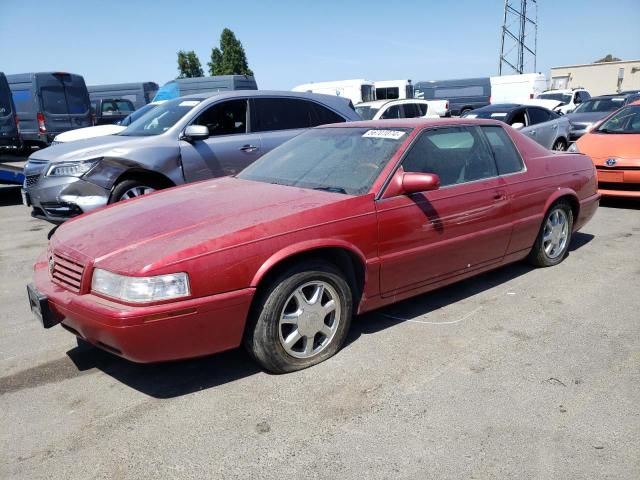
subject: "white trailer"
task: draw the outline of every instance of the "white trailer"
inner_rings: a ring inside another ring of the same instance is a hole
[[[508,75],[502,76],[490,77],[491,91],[490,103],[494,104],[517,103],[524,103],[535,98],[547,89],[547,81],[545,75],[540,73],[533,73],[531,74]]]
[[[375,100],[375,87],[374,82],[362,79],[356,79],[352,80],[348,80],[324,82],[311,83],[299,85],[293,88],[292,91],[301,92],[308,92],[332,95],[349,98],[354,105],[359,103],[371,101]]]

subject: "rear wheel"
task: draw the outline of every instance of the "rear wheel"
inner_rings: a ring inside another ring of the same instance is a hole
[[[343,344],[349,330],[352,313],[352,292],[342,273],[329,263],[317,261],[303,263],[291,268],[274,279],[256,301],[244,339],[245,347],[261,366],[274,373],[283,373],[303,369],[324,361],[335,354]]]
[[[161,185],[158,182],[133,179],[122,181],[115,186],[109,198],[109,204],[138,197],[156,191],[165,187]]]
[[[464,117],[464,115],[473,110],[470,108],[465,108],[460,111],[460,117]]]
[[[568,250],[571,238],[573,223],[573,214],[571,206],[565,201],[561,200],[553,205],[546,214],[536,241],[529,255],[528,260],[532,265],[539,267],[545,267],[557,265],[565,258]]]
[[[552,147],[552,150],[557,151],[565,151],[567,148],[567,144],[565,140],[561,138],[558,138],[554,143]]]

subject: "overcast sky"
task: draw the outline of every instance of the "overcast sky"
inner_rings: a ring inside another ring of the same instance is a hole
[[[289,89],[300,83],[355,78],[376,80],[409,78],[413,81],[495,75],[497,71],[504,0],[461,0],[409,2],[369,1],[266,1],[162,0],[0,0],[0,70],[9,73],[58,70],[82,74],[88,84],[140,81],[155,81],[162,84],[176,76],[176,52],[181,49],[196,51],[206,72],[211,49],[218,41],[223,27],[231,28],[243,44],[260,88]],[[606,2],[585,0],[539,0],[537,70],[547,74],[552,66],[591,62],[609,53],[624,59],[640,59],[640,0],[611,0]]]

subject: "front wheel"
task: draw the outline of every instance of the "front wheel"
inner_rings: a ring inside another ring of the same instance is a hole
[[[256,300],[244,339],[245,347],[261,366],[274,373],[290,372],[306,368],[319,363],[334,355],[342,346],[349,330],[352,314],[352,292],[342,273],[329,263],[317,261],[304,263],[291,268],[273,280],[267,288]]]
[[[538,267],[545,267],[557,265],[565,258],[568,250],[571,238],[573,223],[573,213],[570,205],[565,201],[561,200],[553,205],[546,214],[542,225],[535,243],[529,255],[528,259],[531,264]]]
[[[138,197],[146,194],[154,192],[162,187],[155,182],[151,181],[137,180],[124,180],[115,186],[109,198],[109,204]]]

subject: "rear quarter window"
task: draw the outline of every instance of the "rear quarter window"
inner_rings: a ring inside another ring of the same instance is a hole
[[[497,166],[499,175],[504,175],[519,172],[524,169],[524,165],[520,156],[508,134],[501,127],[495,126],[483,126],[482,129],[491,147]]]

